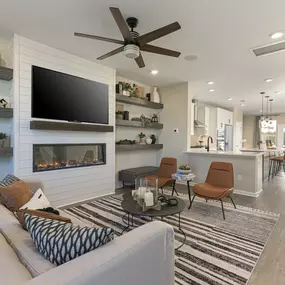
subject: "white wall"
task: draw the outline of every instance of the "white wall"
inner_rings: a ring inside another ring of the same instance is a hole
[[[115,133],[51,131],[46,131],[30,130],[31,112],[31,66],[35,65],[95,81],[104,83],[109,85],[109,124],[114,126],[115,120],[115,70],[108,68],[61,51],[32,41],[19,36],[15,35],[14,40],[14,125],[15,139],[14,162],[14,174],[23,179],[38,179],[44,182],[45,187],[45,191],[50,201],[56,206],[63,205],[79,201],[114,192],[115,186]],[[32,166],[32,152],[33,144],[44,144],[60,143],[107,143],[107,164],[103,166],[86,167],[37,173],[33,173]]]
[[[256,129],[256,116],[252,115],[248,115],[243,117],[243,139],[246,139],[246,143],[244,143],[244,147],[247,148],[256,148],[256,141],[255,137]]]
[[[0,65],[8,67],[12,67],[12,41],[0,39],[0,54],[1,60]],[[8,81],[0,80],[0,99],[5,99],[8,103],[8,107],[13,107],[12,100],[12,81]],[[0,157],[0,180],[4,178],[7,173],[13,172],[13,159],[10,157]],[[13,119],[8,119],[0,118],[0,132],[3,132],[12,137],[13,123]]]
[[[234,108],[233,113],[233,148],[234,150],[238,150],[242,148],[243,130],[243,112],[242,110],[238,108]]]
[[[185,151],[190,147],[191,141],[191,132],[190,115],[192,95],[187,82],[181,84],[174,85],[167,87],[161,88],[160,93],[164,107],[160,115],[161,120],[164,124],[164,127],[160,137],[160,141],[163,145],[163,149],[160,157],[173,157],[177,158],[179,164],[185,163],[186,156],[182,154],[184,150]],[[178,133],[174,133],[174,129],[178,129],[180,131]]]
[[[154,150],[136,150],[134,151],[120,151],[116,152],[116,188],[122,187],[122,183],[118,179],[118,173],[120,170],[137,167],[144,166],[157,166],[160,161],[160,151]],[[148,136],[154,134],[157,138],[157,143],[159,142],[159,138],[162,130],[150,129],[144,129],[136,128],[122,127],[118,126],[116,129],[116,141],[126,139],[134,140],[138,140],[138,134],[142,132]],[[143,107],[126,104],[122,104],[124,105],[124,111],[129,111],[130,116],[130,120],[134,117],[140,117],[142,114],[146,116],[151,118],[153,114],[158,115],[159,122],[163,124],[164,122],[161,120],[160,115],[161,110],[157,110]],[[152,87],[142,84],[142,83],[118,76],[116,81],[118,82],[121,81],[128,82],[132,84],[134,83],[139,86],[143,86],[145,88],[144,93],[152,93]]]

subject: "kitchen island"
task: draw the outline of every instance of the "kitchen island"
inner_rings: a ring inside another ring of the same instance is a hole
[[[210,164],[214,161],[225,162],[229,162],[233,164],[234,170],[235,188],[234,193],[248,196],[253,197],[258,197],[262,191],[263,179],[263,156],[264,152],[252,152],[230,151],[217,151],[211,150],[208,152],[204,149],[191,149],[184,152],[187,156],[186,161],[191,167],[194,174],[196,175],[195,182],[199,183],[204,182],[207,176],[208,171]]]

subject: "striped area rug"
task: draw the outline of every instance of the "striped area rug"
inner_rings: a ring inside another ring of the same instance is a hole
[[[244,285],[248,282],[255,266],[278,220],[279,215],[249,208],[238,206],[236,211],[231,204],[225,203],[225,208],[226,220],[223,220],[220,204],[214,201],[210,201],[207,203],[203,200],[197,198],[189,211],[187,207],[181,216],[181,226],[186,234],[187,238],[184,246],[176,251],[175,285],[197,284],[228,285]],[[122,222],[122,218],[125,214],[121,207],[122,195],[114,195],[85,204],[69,208],[64,210],[70,215],[74,216],[89,225],[106,226],[114,228],[118,236],[126,225]],[[178,216],[171,216],[163,220],[174,227],[175,232],[176,246],[179,246],[184,239],[177,227],[178,223]],[[140,226],[149,221],[144,218],[134,218],[135,225]]]

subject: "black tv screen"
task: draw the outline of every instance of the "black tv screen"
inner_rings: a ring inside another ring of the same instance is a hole
[[[36,66],[32,66],[32,117],[36,118],[71,121],[107,124],[109,123],[108,100],[108,85],[85,79],[54,71]]]

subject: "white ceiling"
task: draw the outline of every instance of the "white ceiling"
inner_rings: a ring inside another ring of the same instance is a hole
[[[108,7],[113,6],[120,8],[124,17],[133,16],[137,17],[140,22],[137,30],[141,35],[175,21],[180,23],[183,29],[151,43],[159,46],[180,51],[182,55],[178,59],[142,52],[147,68],[139,69],[134,61],[126,59],[122,53],[100,62],[101,63],[117,69],[119,74],[149,85],[166,85],[186,81],[190,81],[195,98],[228,107],[240,106],[240,100],[246,100],[244,109],[246,113],[259,113],[260,105],[260,91],[265,91],[275,99],[273,107],[274,112],[285,112],[285,52],[259,58],[254,57],[250,50],[255,47],[261,46],[273,42],[268,35],[274,31],[285,30],[284,12],[285,0],[145,0],[141,1],[129,0],[59,0],[40,1],[36,0],[0,0],[0,37],[8,37],[15,33],[94,61],[99,56],[119,46],[115,44],[73,37],[74,31],[119,39],[122,38]],[[184,57],[190,54],[198,55],[198,61],[186,61]],[[154,77],[148,72],[152,69],[159,69],[159,74]],[[272,83],[265,83],[264,79],[270,77],[274,79]],[[206,81],[215,81],[214,85],[208,86]],[[214,88],[216,92],[208,92],[209,88]],[[283,91],[281,95],[276,95],[275,91]],[[234,99],[228,102],[229,97]]]

